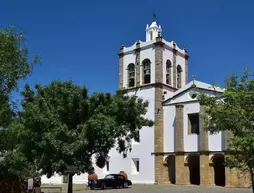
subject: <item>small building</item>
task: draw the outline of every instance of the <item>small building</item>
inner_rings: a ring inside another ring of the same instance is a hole
[[[231,134],[227,131],[211,134],[203,130],[204,121],[202,117],[203,108],[197,99],[198,93],[205,93],[212,96],[220,96],[224,89],[192,79],[189,83],[188,80],[189,57],[187,51],[178,47],[174,41],[169,42],[162,38],[162,28],[154,21],[151,25],[146,27],[146,42],[138,41],[129,47],[121,46],[119,54],[119,87],[127,89],[129,94],[137,96],[149,101],[149,107],[146,116],[155,122],[154,127],[145,127],[140,130],[140,142],[132,141],[132,151],[128,153],[126,158],[120,155],[116,149],[112,149],[109,153],[109,158],[104,169],[100,169],[96,167],[95,170],[99,177],[103,177],[107,174],[125,171],[133,183],[150,184],[184,184],[229,186],[238,187],[249,186],[249,181],[236,169],[230,170],[223,165],[225,152],[227,154],[228,140]],[[57,175],[49,179],[43,176],[42,183],[63,183],[65,178]],[[83,174],[74,176],[73,183],[85,183],[87,180],[87,175]]]

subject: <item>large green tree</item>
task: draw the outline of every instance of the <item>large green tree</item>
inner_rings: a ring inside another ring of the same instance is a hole
[[[9,126],[16,117],[15,103],[12,97],[12,92],[18,90],[18,82],[23,79],[30,75],[34,65],[39,62],[39,57],[37,56],[33,59],[29,61],[28,49],[26,41],[24,34],[21,30],[17,30],[13,27],[5,29],[0,29],[0,179],[10,177],[21,177],[27,174],[28,171],[26,166],[28,166],[22,153],[18,152],[17,147],[17,136],[9,130]]]
[[[147,111],[148,103],[134,96],[129,96],[123,91],[117,91],[115,95],[108,93],[95,93],[88,97],[87,88],[76,85],[71,81],[64,82],[58,81],[54,81],[50,84],[45,86],[36,85],[34,90],[27,85],[23,94],[24,98],[22,103],[24,111],[20,113],[20,118],[13,126],[13,130],[18,133],[22,140],[20,144],[22,151],[30,161],[36,164],[38,169],[49,177],[56,173],[69,176],[68,192],[72,193],[72,179],[74,174],[79,174],[85,171],[92,164],[91,159],[94,154],[97,159],[97,165],[103,168],[108,151],[117,144],[119,152],[125,155],[130,148],[130,139],[139,140],[139,130],[144,126],[152,126],[152,121],[143,118]]]
[[[204,115],[205,119],[205,129],[210,132],[215,133],[221,131],[229,131],[232,135],[229,141],[229,149],[232,154],[227,156],[225,162],[228,167],[233,168],[237,168],[244,172],[246,172],[249,174],[252,185],[253,193],[254,191],[254,82],[253,78],[254,74],[245,69],[244,73],[239,79],[236,74],[232,74],[225,79],[226,87],[224,91],[221,96],[217,97],[213,97],[203,94],[199,96],[201,103],[206,106]]]

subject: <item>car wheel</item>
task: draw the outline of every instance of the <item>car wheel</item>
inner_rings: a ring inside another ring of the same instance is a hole
[[[126,181],[123,185],[124,188],[128,188],[129,186],[127,182]]]
[[[105,188],[106,187],[104,183],[101,184],[101,189],[104,190]]]

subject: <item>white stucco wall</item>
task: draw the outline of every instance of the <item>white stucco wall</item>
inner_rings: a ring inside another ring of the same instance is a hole
[[[163,107],[164,113],[163,117],[164,121],[164,152],[173,152],[175,149],[175,114],[175,106],[165,106]]]
[[[47,176],[45,175],[41,176],[41,182],[44,184],[59,184],[63,183],[63,177],[58,175],[59,174],[54,174],[51,178],[47,178]]]
[[[219,132],[219,133],[211,135],[210,132],[208,136],[209,136],[208,141],[208,146],[210,151],[219,151],[223,150],[223,146],[224,144],[222,142],[223,138],[222,137],[222,132]]]

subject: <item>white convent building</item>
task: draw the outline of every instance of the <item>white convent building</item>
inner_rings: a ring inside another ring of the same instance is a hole
[[[222,132],[212,135],[203,130],[203,120],[201,116],[203,109],[196,97],[198,93],[205,93],[218,96],[224,91],[220,88],[215,88],[211,85],[200,81],[192,80],[188,83],[188,61],[189,57],[186,50],[178,47],[174,41],[169,42],[162,38],[162,28],[154,21],[151,25],[146,27],[146,41],[138,41],[129,47],[122,46],[119,53],[119,80],[120,88],[128,89],[129,94],[137,95],[145,100],[149,100],[149,108],[146,116],[155,122],[154,127],[145,127],[140,130],[140,142],[138,143],[133,141],[132,150],[125,158],[114,149],[109,152],[109,158],[104,169],[95,168],[95,171],[100,178],[110,173],[118,173],[124,170],[133,183],[152,184],[158,183],[189,184],[232,186],[243,186],[248,185],[245,179],[241,177],[236,169],[231,171],[223,166],[223,162],[227,147],[228,132]],[[42,178],[42,183],[64,183],[64,177],[56,175],[48,179],[44,175]],[[73,183],[87,183],[87,174],[83,174],[74,176]]]

